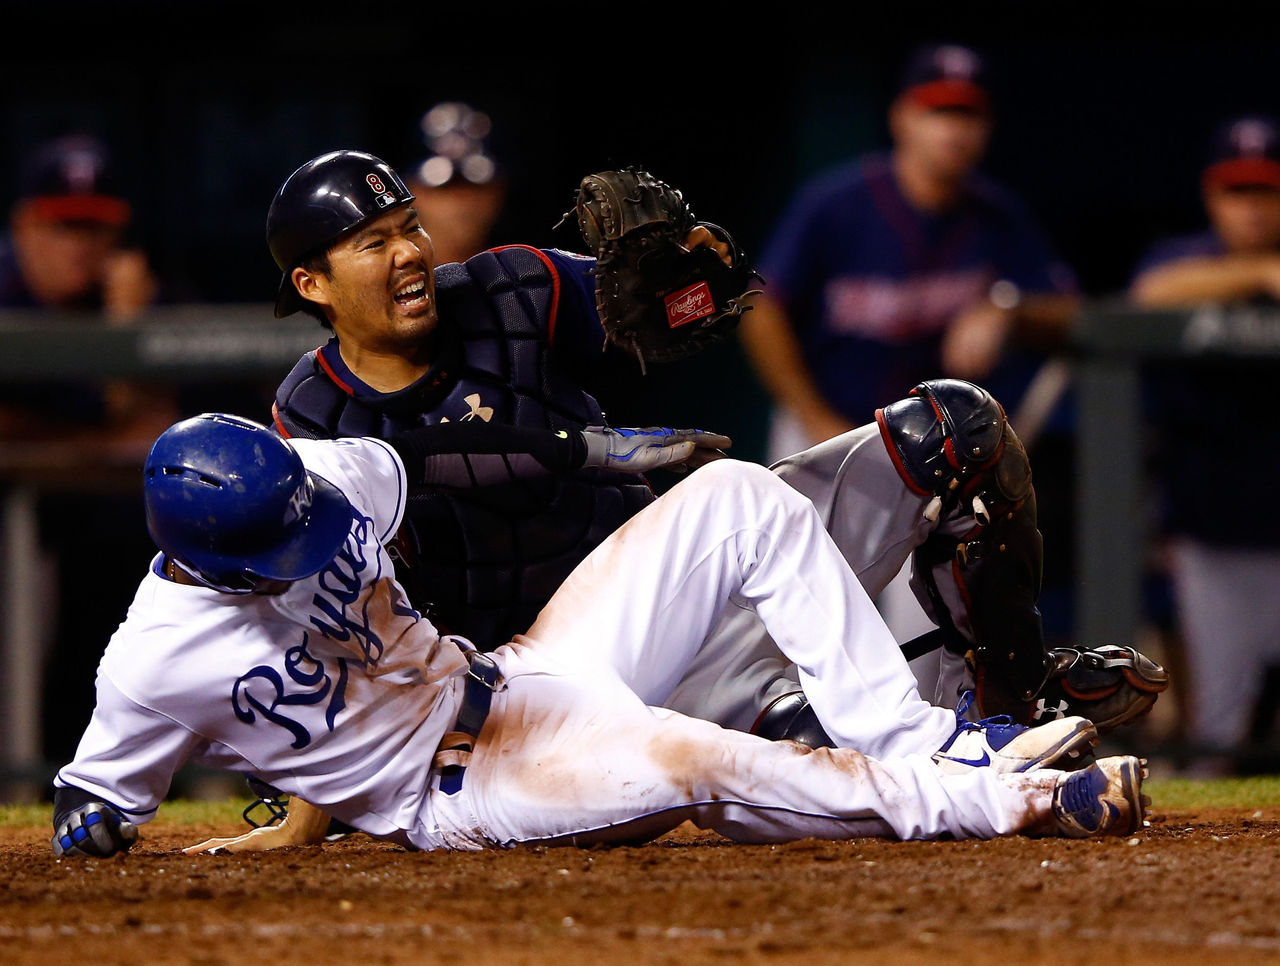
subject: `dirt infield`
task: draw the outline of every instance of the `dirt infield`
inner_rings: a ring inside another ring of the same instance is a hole
[[[1132,839],[1081,841],[1008,839],[974,843],[804,842],[781,846],[736,846],[687,826],[646,847],[605,850],[534,849],[468,854],[409,853],[359,836],[325,846],[251,856],[183,856],[177,848],[229,829],[154,824],[131,855],[100,861],[55,860],[48,854],[46,828],[0,830],[0,963],[67,964],[410,963],[499,963],[566,966],[579,963],[732,964],[1053,964],[1280,964],[1280,809],[1257,811],[1178,811],[1156,816],[1150,829]]]

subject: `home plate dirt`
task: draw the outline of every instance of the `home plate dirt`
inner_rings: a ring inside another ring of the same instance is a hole
[[[232,828],[153,822],[131,854],[106,860],[55,860],[48,851],[49,828],[0,829],[0,964],[326,964],[491,963],[567,966],[583,963],[726,964],[993,964],[1159,964],[1163,966],[1280,963],[1280,809],[1158,811],[1149,829],[1131,838],[1086,841],[1007,839],[985,842],[808,841],[780,846],[739,846],[685,825],[651,845],[603,850],[525,848],[485,853],[413,853],[357,836],[333,844],[254,855],[184,856],[179,849]]]

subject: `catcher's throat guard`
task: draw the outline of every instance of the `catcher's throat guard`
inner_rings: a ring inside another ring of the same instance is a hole
[[[565,213],[564,220],[575,217],[584,241],[595,258],[597,308],[607,341],[635,355],[643,372],[647,363],[681,359],[726,339],[750,304],[747,297],[760,291],[749,289],[753,279],[759,278],[729,233],[718,225],[697,220],[681,192],[638,168],[588,174],[580,184],[573,210]],[[688,235],[700,226],[729,248],[731,262],[727,266],[716,250],[708,246],[686,247]]]

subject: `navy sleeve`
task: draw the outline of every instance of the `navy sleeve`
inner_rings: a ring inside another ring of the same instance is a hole
[[[604,335],[596,305],[595,259],[555,249],[544,249],[543,253],[549,261],[557,277],[559,292],[557,309],[549,339],[556,350],[582,355],[598,355],[604,343]]]
[[[759,265],[761,274],[767,281],[766,292],[791,308],[791,299],[819,287],[821,268],[825,262],[823,222],[831,206],[834,175],[823,175],[804,185],[786,208],[762,250]]]

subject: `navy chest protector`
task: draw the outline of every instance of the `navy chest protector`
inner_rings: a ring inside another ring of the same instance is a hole
[[[575,430],[605,422],[598,403],[561,372],[547,336],[555,308],[554,276],[536,251],[513,247],[436,269],[437,297],[441,319],[433,369],[411,386],[394,393],[377,394],[347,386],[317,350],[304,356],[277,390],[276,428],[288,436],[319,438],[373,436],[385,439],[405,430],[447,422],[475,420],[535,428]],[[644,478],[585,468],[574,472],[481,487],[420,486],[411,490],[404,523],[390,549],[411,602],[441,629],[470,637],[481,649],[492,649],[525,630],[568,574],[595,546],[654,498]]]

